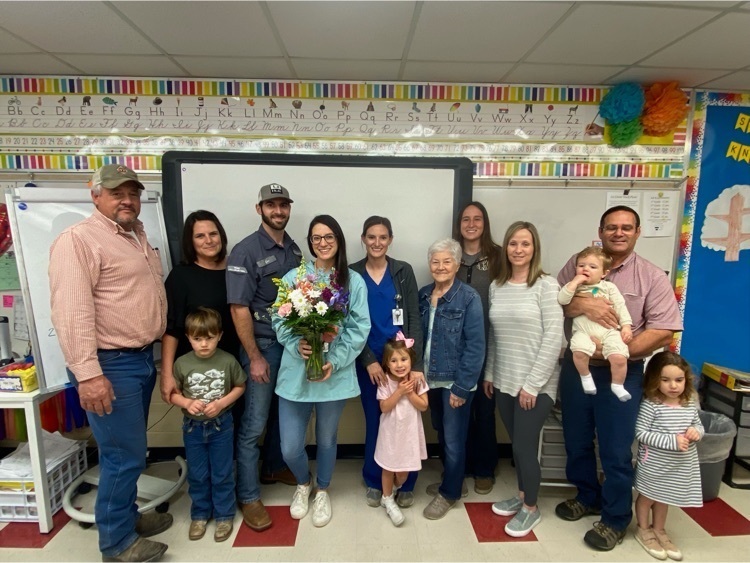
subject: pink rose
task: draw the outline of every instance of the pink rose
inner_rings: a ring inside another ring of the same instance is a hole
[[[287,317],[291,312],[292,310],[292,304],[290,303],[285,303],[279,308],[278,313],[278,315],[283,318]]]

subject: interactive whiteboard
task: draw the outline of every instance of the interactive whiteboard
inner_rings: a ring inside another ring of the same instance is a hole
[[[259,189],[266,184],[277,182],[287,188],[294,202],[287,230],[306,256],[310,257],[306,237],[310,219],[319,214],[331,214],[340,224],[346,236],[349,263],[359,260],[365,255],[360,239],[363,221],[371,215],[385,216],[391,220],[394,232],[394,242],[388,254],[412,264],[420,287],[430,281],[426,255],[428,246],[437,239],[449,237],[458,207],[471,199],[472,163],[466,158],[440,158],[336,156],[325,155],[303,156],[274,154],[252,155],[232,153],[169,152],[163,156],[163,191],[166,225],[173,262],[179,260],[179,244],[184,218],[192,211],[203,208],[215,213],[226,229],[230,248],[260,227],[261,219],[255,208]]]

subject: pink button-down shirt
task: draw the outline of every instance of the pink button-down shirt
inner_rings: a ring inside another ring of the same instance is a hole
[[[676,331],[683,331],[683,324],[673,289],[665,272],[654,264],[632,252],[621,265],[612,268],[606,279],[615,284],[623,295],[628,310],[632,318],[632,331],[635,336],[647,329],[658,329]],[[566,264],[558,274],[558,281],[562,287],[575,277],[575,268],[576,254]],[[566,318],[565,328],[566,338],[570,339],[572,319]]]
[[[133,230],[139,240],[95,209],[90,217],[63,231],[51,246],[49,269],[51,296],[51,317],[68,367],[80,382],[103,374],[97,358],[97,349],[138,348],[153,342],[162,336],[166,325],[166,298],[162,277],[163,273],[159,257],[155,250],[149,245],[141,221],[137,222]]]

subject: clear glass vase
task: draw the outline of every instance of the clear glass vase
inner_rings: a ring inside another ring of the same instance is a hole
[[[323,367],[325,362],[324,353],[324,345],[321,334],[317,333],[309,333],[305,335],[305,339],[311,347],[312,351],[305,363],[306,371],[306,377],[308,381],[319,381],[324,378]]]

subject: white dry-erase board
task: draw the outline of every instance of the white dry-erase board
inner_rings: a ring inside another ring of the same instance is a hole
[[[600,217],[607,208],[607,193],[619,191],[615,186],[599,187],[595,185],[567,187],[561,182],[547,186],[536,186],[519,183],[514,184],[494,185],[487,183],[474,186],[474,198],[486,206],[490,219],[493,237],[498,244],[502,244],[505,231],[513,222],[521,220],[533,223],[539,232],[542,252],[542,267],[554,277],[572,256],[599,239],[598,230]],[[648,238],[641,234],[634,251],[669,273],[670,279],[674,280],[674,267],[679,241],[679,229],[681,221],[677,219],[675,230],[665,237]],[[675,183],[662,183],[658,189],[662,191],[681,191]],[[629,190],[630,194],[644,193],[655,188]],[[637,209],[643,221],[644,209]]]
[[[48,269],[50,247],[58,234],[68,227],[90,216],[94,208],[88,188],[54,188],[24,187],[5,190],[18,266],[33,352],[41,389],[53,390],[64,387],[68,382],[64,359],[51,320]],[[159,249],[165,276],[170,268],[169,254],[166,250],[166,236],[160,196],[154,192],[143,191],[140,219],[143,223],[151,246]]]
[[[472,162],[465,158],[372,157],[357,156],[168,152],[162,158],[165,219],[173,262],[179,261],[179,243],[185,217],[192,211],[204,209],[214,212],[224,226],[229,240],[229,249],[260,226],[261,220],[255,209],[259,189],[265,184],[278,183],[287,188],[294,202],[287,230],[306,256],[311,257],[305,237],[311,219],[318,214],[330,214],[340,223],[346,237],[348,259],[350,263],[365,257],[360,238],[363,221],[374,214],[391,219],[395,241],[388,254],[413,265],[419,286],[429,282],[426,252],[429,245],[436,240],[450,236],[455,215],[462,204],[471,200]]]

